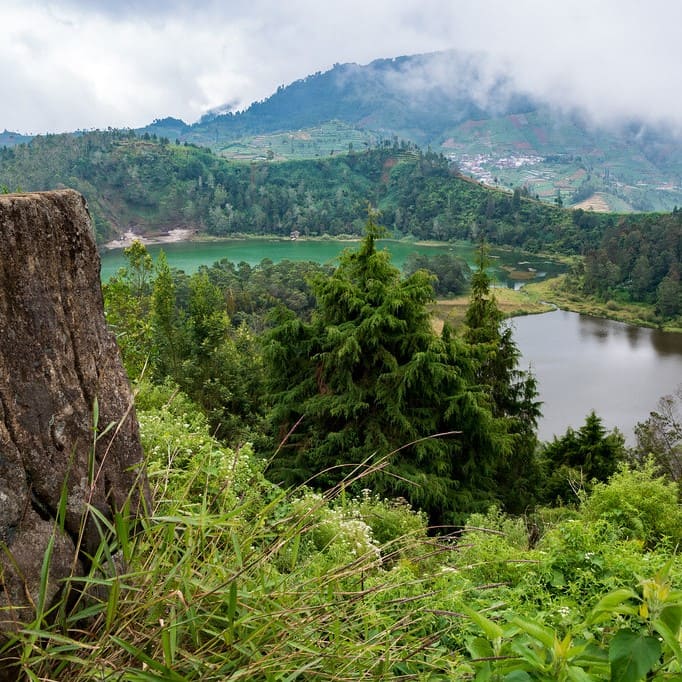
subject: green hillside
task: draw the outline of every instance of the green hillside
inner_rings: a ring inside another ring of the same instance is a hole
[[[261,158],[271,153],[276,159],[315,158],[367,142],[403,139],[444,154],[468,175],[492,185],[526,186],[532,195],[553,202],[559,192],[565,205],[576,204],[598,191],[606,198],[606,209],[633,211],[671,210],[682,203],[682,143],[671,130],[651,128],[636,121],[599,127],[576,111],[566,113],[515,89],[507,76],[491,76],[480,57],[452,51],[377,60],[367,65],[338,64],[326,72],[310,75],[287,86],[281,86],[271,96],[241,112],[209,115],[191,126],[176,119],[161,119],[139,131],[210,147],[229,158]]]
[[[444,155],[422,151],[407,142],[383,141],[374,146],[308,160],[280,161],[271,160],[229,161],[208,149],[135,134],[131,130],[36,137],[30,143],[0,150],[0,188],[34,190],[70,186],[82,192],[87,200],[100,244],[129,231],[139,234],[159,234],[179,227],[215,237],[255,234],[288,236],[294,230],[305,236],[360,234],[368,204],[381,211],[381,221],[394,236],[426,240],[484,240],[495,245],[584,257],[582,269],[575,267],[568,284],[579,294],[596,296],[602,301],[643,302],[656,307],[650,321],[675,319],[682,311],[682,291],[679,274],[682,268],[682,213],[621,215],[580,209],[570,210],[534,199],[527,187],[490,188],[461,175]]]
[[[87,197],[100,243],[129,230],[141,233],[184,227],[215,236],[228,236],[240,233],[288,235],[294,229],[305,235],[359,233],[368,202],[382,211],[382,221],[395,235],[440,240],[486,237],[491,242],[537,249],[541,247],[574,248],[581,238],[568,212],[523,197],[520,191],[514,193],[488,189],[459,176],[442,155],[424,153],[410,144],[393,142],[340,155],[327,155],[316,160],[231,162],[207,149],[170,143],[167,139],[140,138],[128,131],[86,133],[78,137],[67,135],[36,137],[30,144],[0,151],[0,187],[38,190],[70,185]]]

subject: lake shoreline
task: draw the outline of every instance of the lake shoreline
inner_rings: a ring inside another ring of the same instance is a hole
[[[547,278],[538,282],[528,281],[518,290],[496,288],[498,302],[506,317],[512,317],[545,313],[557,308],[598,318],[616,321],[639,327],[679,333],[682,329],[671,324],[660,325],[655,318],[653,306],[629,304],[621,304],[611,301],[605,303],[590,298],[579,298],[562,290],[563,276]],[[136,239],[145,245],[162,246],[166,244],[179,245],[183,243],[206,244],[225,244],[247,240],[288,243],[309,243],[342,242],[351,245],[360,241],[361,237],[354,235],[330,235],[300,236],[295,239],[280,235],[251,235],[236,233],[226,237],[216,237],[190,229],[174,229],[163,233],[139,235],[129,231],[122,237],[99,246],[103,253],[114,252],[128,248]],[[468,297],[459,297],[454,299],[442,300],[434,303],[434,312],[441,322],[457,323],[463,316],[463,311],[467,305]],[[431,240],[395,239],[387,238],[391,241],[421,247],[454,246],[458,243],[438,242]],[[557,262],[567,262],[571,259],[554,254],[546,256]],[[496,247],[497,250],[512,253],[518,250],[511,247]],[[531,254],[536,257],[542,254]]]
[[[352,244],[362,242],[362,236],[345,234],[335,235],[300,236],[294,239],[290,237],[276,234],[258,235],[246,233],[234,233],[228,236],[214,236],[191,229],[177,228],[164,233],[139,235],[130,230],[119,238],[100,244],[98,248],[104,251],[108,251],[127,248],[135,241],[139,241],[144,245],[156,245],[168,243],[176,244],[185,242],[200,243],[227,243],[244,240],[315,242],[337,241]],[[406,238],[394,238],[389,236],[381,239],[427,247],[441,247],[447,245],[455,246],[466,241],[444,242]],[[499,246],[497,250],[513,252],[514,248]],[[553,260],[560,262],[562,258],[552,255]]]
[[[129,248],[136,240],[145,245],[153,245],[185,242],[194,241],[193,236],[197,233],[193,229],[172,229],[167,232],[156,235],[139,235],[131,231],[127,231],[123,236],[105,243],[99,247],[107,251],[111,250]]]
[[[523,287],[532,298],[554,304],[558,309],[581,314],[591,317],[619,322],[636,327],[674,333],[682,333],[682,329],[673,323],[661,324],[655,318],[655,312],[653,306],[649,304],[629,304],[612,301],[603,302],[591,297],[579,297],[563,290],[562,286],[565,276],[561,275],[541,282],[529,283]]]
[[[238,233],[228,236],[216,236],[199,233],[192,229],[174,229],[164,233],[156,234],[139,235],[131,231],[127,232],[121,237],[99,245],[99,249],[106,251],[128,248],[134,241],[138,241],[144,245],[148,245],[192,243],[227,243],[245,240],[279,241],[286,242],[337,241],[346,242],[350,244],[360,242],[362,238],[358,236],[341,235],[335,236],[325,235],[293,238],[280,235],[255,235],[243,233]],[[437,242],[413,241],[417,245],[437,245]]]

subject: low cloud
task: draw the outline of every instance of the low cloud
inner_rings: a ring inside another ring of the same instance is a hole
[[[295,0],[285,3],[263,0],[224,2],[213,0],[190,4],[176,0],[5,0],[0,27],[0,59],[3,66],[3,97],[0,103],[0,127],[28,133],[108,126],[137,127],[169,114],[192,123],[205,112],[229,102],[241,108],[272,93],[279,86],[341,62],[367,63],[378,58],[453,49],[484,56],[482,80],[463,85],[444,61],[410,74],[410,87],[479,88],[474,95],[484,100],[496,90],[490,87],[499,77],[564,109],[580,108],[597,122],[637,117],[649,122],[669,122],[682,127],[682,73],[682,43],[677,35],[682,24],[682,5],[664,0],[613,0],[549,3],[539,0],[517,0],[512,4],[490,0],[348,0],[342,3]]]

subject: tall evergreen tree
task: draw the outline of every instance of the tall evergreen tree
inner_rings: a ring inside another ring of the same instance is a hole
[[[399,270],[391,265],[388,252],[377,250],[376,241],[383,234],[371,212],[359,250],[344,252],[333,275],[318,275],[311,283],[318,304],[309,324],[291,315],[270,333],[266,348],[273,401],[272,426],[283,443],[269,470],[272,477],[294,485],[313,478],[318,486],[334,485],[364,463],[380,463],[380,469],[359,484],[386,495],[401,495],[429,513],[433,523],[451,522],[473,508],[477,500],[483,507],[495,496],[494,472],[510,445],[504,421],[493,416],[487,393],[474,385],[475,363],[466,345],[446,328],[440,337],[433,331],[427,305],[434,298],[430,275],[420,270],[401,280]]]
[[[559,501],[566,503],[575,502],[577,498],[576,494],[579,489],[590,490],[594,481],[604,482],[617,471],[619,465],[625,458],[626,453],[624,437],[617,429],[611,432],[607,432],[600,417],[592,410],[586,418],[584,424],[577,432],[570,428],[566,431],[565,435],[544,445],[540,455],[542,464],[545,470],[544,481],[541,493],[542,501],[550,504]]]
[[[500,461],[496,473],[499,485],[500,497],[508,511],[521,512],[533,501],[540,476],[540,472],[535,453],[537,445],[537,421],[541,414],[536,379],[530,371],[519,370],[520,351],[513,338],[513,328],[505,320],[491,289],[491,279],[487,272],[488,263],[486,246],[482,244],[477,255],[477,268],[472,276],[470,302],[465,317],[466,327],[464,337],[471,347],[475,358],[475,377],[479,385],[484,388],[490,397],[492,413],[495,417],[505,419],[511,439],[511,447],[507,456]]]

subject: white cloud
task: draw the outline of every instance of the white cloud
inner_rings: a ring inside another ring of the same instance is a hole
[[[489,55],[492,64],[508,65],[520,87],[529,88],[564,106],[583,105],[595,118],[637,114],[653,119],[668,119],[682,125],[681,78],[682,44],[677,35],[682,22],[682,5],[666,0],[576,0],[559,3],[529,0],[348,0],[344,2],[313,0],[230,2],[210,1],[189,3],[178,0],[5,0],[0,28],[0,62],[3,66],[0,129],[34,132],[113,126],[140,126],[167,114],[194,122],[204,111],[229,101],[245,106],[270,94],[279,86],[346,60],[365,64],[373,59],[453,48],[478,51]]]

